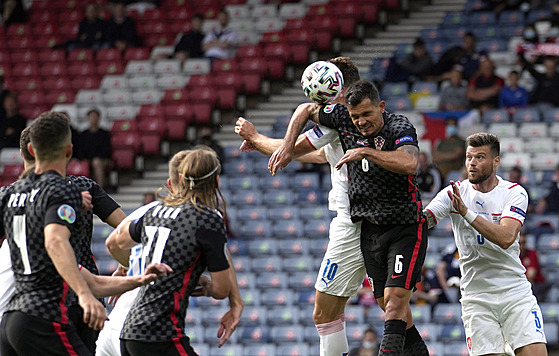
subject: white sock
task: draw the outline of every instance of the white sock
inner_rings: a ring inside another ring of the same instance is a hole
[[[337,320],[327,323],[316,325],[319,334],[320,342],[320,356],[343,356],[348,354],[348,345],[344,323],[341,318]]]

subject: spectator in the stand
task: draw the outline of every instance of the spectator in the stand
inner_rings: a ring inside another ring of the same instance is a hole
[[[528,105],[529,97],[527,90],[524,88],[519,86],[520,75],[518,71],[513,70],[509,73],[508,82],[508,86],[504,86],[501,90],[499,94],[499,108],[504,108],[508,110],[509,114],[513,114],[518,108],[524,107]]]
[[[555,169],[554,173],[551,180],[550,188],[549,192],[547,196],[539,200],[536,209],[536,213],[541,214],[559,214],[559,164]]]
[[[532,287],[532,291],[540,303],[545,301],[548,292],[551,286],[545,279],[539,261],[537,250],[528,249],[526,246],[526,234],[522,231],[519,237],[520,258],[522,263],[526,270],[526,276]]]
[[[379,344],[377,332],[373,328],[369,328],[364,331],[362,341],[360,346],[355,348],[351,349],[348,356],[376,356],[379,351]]]
[[[513,166],[509,172],[508,176],[508,180],[513,183],[516,183],[522,186],[526,191],[528,195],[529,198],[530,196],[530,192],[527,186],[528,180],[523,174],[522,168],[519,166]],[[529,200],[528,212],[532,212],[532,205],[530,201]]]
[[[140,43],[137,34],[135,21],[130,17],[126,15],[125,2],[121,0],[113,3],[111,7],[112,11],[112,16],[107,22],[106,35],[106,39],[110,45],[110,46],[122,51],[130,47],[137,47]]]
[[[106,37],[107,23],[100,18],[99,9],[99,5],[95,3],[91,2],[86,5],[84,13],[85,17],[79,24],[78,35],[76,39],[68,43],[68,50],[79,48],[92,48],[94,51],[108,46]]]
[[[219,28],[208,33],[203,40],[202,46],[205,57],[212,59],[222,59],[233,58],[236,45],[236,34],[234,30],[229,27],[229,14],[225,9],[221,9],[218,13],[217,19],[219,23]]]
[[[524,0],[484,0],[484,6],[479,11],[493,11],[498,18],[502,11],[509,10],[515,10],[520,7],[522,3],[527,2]]]
[[[2,0],[1,3],[0,10],[2,11],[0,19],[1,19],[1,22],[5,28],[9,27],[13,23],[22,23],[26,22],[27,18],[25,9],[22,0]]]
[[[546,43],[559,44],[559,25],[553,25],[549,30],[546,35]]]
[[[439,110],[444,111],[463,111],[469,109],[469,102],[466,96],[467,88],[467,83],[465,83],[462,77],[463,67],[457,63],[449,73],[449,85],[443,88],[440,95]]]
[[[451,171],[461,171],[465,158],[465,140],[459,135],[458,120],[452,117],[446,120],[446,126],[445,131],[446,137],[439,142],[433,153],[433,161],[438,169],[442,173],[443,180],[447,178],[448,173]]]
[[[0,75],[0,119],[4,118],[5,114],[3,106],[4,99],[7,95],[11,93],[11,92],[5,85],[5,80],[1,72]]]
[[[504,85],[504,80],[495,74],[495,68],[493,63],[487,55],[482,55],[479,60],[479,73],[472,78],[469,83],[467,93],[467,97],[470,101],[471,108],[478,108],[482,114],[486,109],[498,108],[498,102],[499,94]]]
[[[195,13],[190,22],[190,31],[182,35],[179,41],[175,47],[173,57],[182,61],[184,61],[189,58],[199,58],[204,56],[204,52],[202,48],[202,42],[205,36],[202,31],[204,20],[204,16],[199,13]]]
[[[416,286],[417,290],[413,293],[412,298],[412,302],[419,305],[428,303],[432,306],[439,303],[448,303],[449,301],[440,285],[437,277],[436,272],[424,265],[423,264],[422,270],[421,281]]]
[[[545,73],[541,73],[535,69],[533,63],[525,59],[523,55],[520,58],[525,69],[529,71],[529,72],[536,81],[536,85],[531,93],[530,99],[530,103],[537,104],[545,104],[553,106],[559,106],[559,74],[557,71],[557,58],[552,56],[545,56],[543,60],[543,64],[545,68]]]
[[[552,26],[559,26],[559,1],[557,0],[553,3],[552,7],[552,11],[551,15],[548,19],[550,22]]]
[[[92,109],[87,112],[87,119],[89,123],[89,128],[82,132],[79,136],[79,151],[82,159],[85,159],[89,161],[93,178],[102,188],[105,188],[105,172],[111,157],[111,137],[109,132],[100,127],[100,112],[96,109]]]
[[[417,180],[424,206],[440,191],[442,184],[442,178],[441,174],[437,168],[432,164],[431,159],[428,153],[424,152],[420,152],[419,156],[419,160]]]
[[[476,48],[476,37],[472,32],[468,32],[464,35],[462,45],[452,47],[446,50],[434,66],[430,78],[432,80],[439,81],[448,80],[450,72],[457,63],[463,66],[463,77],[468,80],[477,72],[479,66],[478,61],[480,55]]]
[[[17,99],[14,93],[8,93],[3,100],[3,108],[4,116],[0,117],[0,149],[6,147],[19,147],[19,138],[22,132],[25,128],[27,124],[27,118],[20,114],[18,110]]]
[[[461,274],[459,264],[459,256],[457,247],[452,243],[451,245],[447,246],[443,252],[442,258],[437,264],[436,269],[436,273],[439,284],[448,302],[458,302],[460,281]]]
[[[399,62],[392,60],[390,66],[387,70],[385,81],[408,81],[425,80],[432,70],[433,65],[433,61],[429,53],[426,48],[425,43],[422,39],[417,38],[413,44],[412,52],[407,55]]]
[[[197,138],[194,143],[196,145],[205,145],[211,148],[215,151],[223,168],[225,161],[225,155],[224,150],[220,143],[214,138],[214,129],[212,125],[203,125],[198,128],[197,134]]]

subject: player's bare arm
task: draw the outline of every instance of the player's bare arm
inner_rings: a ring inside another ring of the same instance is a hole
[[[120,249],[130,249],[138,243],[132,239],[129,232],[129,228],[131,221],[125,221],[114,230],[108,237],[107,241],[111,240],[110,244],[114,242]]]
[[[129,262],[130,249],[120,249],[114,240],[107,239],[105,242],[107,248],[112,257],[122,265],[127,266]],[[126,214],[124,212],[121,208],[117,208],[109,215],[105,221],[107,224],[115,228],[126,218]]]
[[[516,220],[508,218],[502,218],[499,224],[494,224],[482,218],[476,216],[470,225],[488,240],[505,249],[509,248],[515,241],[519,234],[522,224]],[[454,181],[451,181],[452,190],[447,191],[452,203],[452,207],[463,217],[467,214],[469,210],[462,200],[458,187]]]
[[[410,145],[404,145],[393,151],[380,151],[370,147],[366,147],[347,150],[344,156],[340,160],[336,166],[339,170],[343,164],[348,162],[359,161],[366,159],[386,169],[396,173],[408,175],[416,173],[418,163],[419,151],[417,147]]]
[[[155,263],[147,266],[143,274],[139,276],[110,276],[101,276],[93,274],[83,267],[80,271],[84,279],[95,296],[96,297],[104,297],[118,295],[137,287],[151,283],[161,276],[165,276],[169,273],[173,273],[171,267],[163,263]]]
[[[255,149],[266,155],[270,155],[281,146],[283,140],[279,139],[274,139],[259,133],[251,122],[241,117],[239,117],[236,123],[235,132],[241,136],[246,141],[240,146],[241,151],[248,151]],[[317,153],[316,149],[308,142],[304,135],[300,134],[294,147],[294,155],[297,161],[308,163],[327,163],[324,153]]]
[[[279,169],[283,169],[293,160],[294,154],[294,147],[298,136],[305,126],[309,119],[318,122],[318,115],[321,105],[314,103],[305,103],[299,105],[293,114],[287,129],[286,134],[282,143],[280,146],[272,155],[269,162],[268,167],[273,176],[275,175]]]
[[[230,309],[222,316],[220,323],[220,328],[218,329],[217,336],[220,340],[218,346],[221,347],[230,337],[236,328],[240,321],[244,306],[240,293],[234,267],[229,267],[230,273],[231,288],[228,299],[229,299]],[[230,266],[234,266],[232,261],[232,257],[229,250],[227,248],[227,255]]]
[[[45,245],[47,252],[60,276],[64,279],[77,295],[79,300],[79,304],[82,308],[84,312],[84,322],[90,327],[96,330],[101,330],[107,317],[104,307],[93,295],[86,282],[80,273],[74,252],[69,241],[70,235],[70,231],[66,226],[58,224],[50,224],[44,227]]]

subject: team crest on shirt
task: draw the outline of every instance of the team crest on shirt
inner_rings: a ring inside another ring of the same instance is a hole
[[[374,141],[375,147],[377,150],[381,150],[385,142],[385,139],[383,137],[379,136],[378,136],[374,138]]]
[[[336,105],[337,104],[328,104],[330,105],[326,105],[323,109],[324,112],[328,114],[332,112],[334,109]]]
[[[73,224],[75,222],[76,218],[76,214],[74,209],[70,206],[66,204],[62,204],[57,210],[57,214],[60,219],[69,223],[69,224]]]

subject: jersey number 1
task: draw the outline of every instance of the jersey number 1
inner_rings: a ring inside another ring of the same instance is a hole
[[[145,246],[142,255],[142,260],[143,266],[142,270],[145,270],[146,257],[151,249],[154,239],[157,234],[157,239],[152,256],[150,263],[161,263],[162,255],[168,239],[171,232],[171,229],[164,227],[149,226],[145,226],[145,231],[148,238],[147,244]]]
[[[27,248],[26,229],[26,215],[16,215],[13,219],[13,227],[14,241],[19,249],[21,256],[22,263],[24,268],[24,274],[27,275],[31,274],[31,269],[29,257]]]

